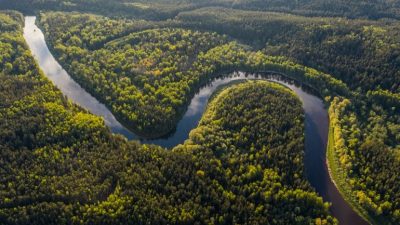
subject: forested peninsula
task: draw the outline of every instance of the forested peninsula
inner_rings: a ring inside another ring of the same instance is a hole
[[[279,84],[262,80],[233,82],[215,92],[197,127],[191,131],[185,142],[171,149],[127,139],[110,131],[103,119],[70,101],[43,73],[23,37],[24,15],[34,15],[52,54],[73,79],[108,108],[121,123],[140,137],[157,138],[173,132],[195,94],[212,80],[234,71],[278,73],[309,87],[322,99],[329,114],[329,134],[325,160],[332,180],[348,204],[366,223],[392,225],[400,224],[400,60],[400,5],[394,1],[362,1],[314,0],[310,1],[206,0],[197,1],[183,0],[90,0],[53,0],[13,1],[5,0],[0,3],[0,224],[317,224],[340,224],[332,214],[332,205],[317,192],[307,179],[304,162],[305,146],[305,116],[301,102],[294,92]]]

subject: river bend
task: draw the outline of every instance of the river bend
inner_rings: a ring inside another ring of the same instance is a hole
[[[83,89],[79,84],[75,82],[56,60],[49,50],[42,32],[35,24],[36,17],[32,16],[25,17],[24,37],[31,51],[45,75],[60,89],[62,93],[75,103],[86,109],[96,115],[103,117],[106,125],[110,128],[113,133],[122,134],[129,140],[138,139],[143,143],[147,143],[156,144],[167,148],[171,148],[182,143],[188,138],[189,132],[197,126],[206,108],[208,100],[214,91],[219,87],[235,80],[252,79],[260,79],[272,81],[279,83],[293,90],[298,96],[302,102],[305,115],[305,153],[304,162],[306,174],[308,179],[311,184],[322,197],[326,201],[332,202],[331,211],[333,215],[338,219],[341,225],[368,225],[347,203],[342,197],[333,183],[329,175],[326,162],[326,149],[328,136],[329,120],[327,110],[325,109],[323,101],[311,92],[305,87],[294,81],[277,74],[249,74],[241,72],[237,72],[217,78],[211,81],[197,92],[191,101],[186,112],[183,117],[178,123],[175,130],[168,136],[156,139],[142,139],[126,128],[117,120],[107,107]]]

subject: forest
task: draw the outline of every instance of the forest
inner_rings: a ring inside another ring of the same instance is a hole
[[[327,84],[331,86],[332,91],[345,94],[349,90],[343,83],[326,75],[317,76],[320,72],[283,60],[279,57],[269,57],[260,51],[252,52],[249,47],[227,37],[211,32],[202,32],[179,28],[148,28],[144,26],[121,21],[120,26],[112,33],[106,28],[94,31],[87,27],[98,26],[92,24],[114,24],[114,21],[92,15],[56,13],[41,14],[40,21],[41,26],[48,35],[50,45],[66,70],[92,94],[100,99],[109,106],[115,115],[129,127],[143,136],[154,137],[160,136],[171,131],[198,87],[205,84],[209,79],[216,76],[220,71],[232,71],[236,69],[243,68],[250,70],[268,69],[282,71],[295,74],[301,74],[310,82],[317,85],[323,90]],[[106,39],[110,36],[115,36],[114,40],[99,44],[98,48],[94,49],[88,37],[92,37],[97,33]],[[139,29],[144,28],[126,35],[124,30]]]
[[[400,65],[400,45],[399,22],[391,21],[345,20],[341,18],[314,18],[269,12],[256,12],[218,8],[205,8],[181,13],[176,18],[188,28],[211,30],[223,35],[224,34],[238,39],[269,55],[279,56],[283,55],[300,64],[308,66],[330,74],[343,81],[352,88],[359,88],[364,90],[383,89],[398,93],[400,92],[400,74],[398,69]]]
[[[216,224],[286,224],[294,221],[298,224],[338,224],[328,211],[329,204],[323,201],[312,189],[304,176],[303,165],[303,114],[300,102],[292,92],[282,86],[267,82],[249,82],[238,84],[219,93],[210,105],[201,123],[186,142],[169,151],[153,145],[142,145],[135,141],[129,141],[118,135],[111,134],[101,118],[92,115],[68,101],[47,79],[38,68],[22,37],[23,16],[18,13],[9,11],[0,13],[1,27],[2,70],[0,74],[1,120],[0,146],[1,150],[0,184],[0,220],[2,224]],[[263,127],[254,137],[255,123]],[[256,118],[253,112],[261,110]],[[231,107],[239,107],[234,112]],[[276,129],[282,132],[270,132]],[[248,100],[245,104],[242,99]]]
[[[270,82],[252,81],[231,84],[218,91],[209,103],[197,128],[191,131],[188,140],[172,149],[142,144],[111,133],[101,118],[70,102],[41,72],[22,36],[24,17],[20,12],[37,15],[37,24],[44,33],[49,48],[63,68],[86,90],[107,106],[126,127],[143,137],[156,138],[171,132],[182,117],[196,92],[214,78],[233,71],[259,72],[270,71],[281,73],[314,89],[323,100],[329,112],[329,137],[326,159],[332,178],[343,197],[360,216],[372,224],[400,224],[400,66],[400,4],[395,0],[372,1],[308,0],[289,1],[267,0],[153,0],[149,1],[119,0],[54,0],[12,1],[0,1],[0,26],[0,223],[9,224],[339,224],[331,214],[329,202],[324,202],[304,176],[304,116],[299,99],[288,89]]]
[[[348,130],[343,138],[347,141],[352,140],[352,144],[338,160],[330,160],[331,164],[337,163],[335,175],[345,174],[341,179],[345,183],[350,183],[345,190],[359,212],[371,221],[378,223],[391,223],[398,220],[399,206],[398,186],[399,178],[391,168],[398,168],[399,125],[398,66],[398,36],[394,27],[398,26],[397,22],[384,23],[377,21],[312,19],[304,17],[273,13],[259,13],[226,9],[222,15],[218,8],[181,13],[176,19],[164,23],[152,22],[154,27],[139,29],[127,35],[122,31],[111,40],[104,42],[97,48],[92,48],[84,41],[86,36],[91,35],[84,22],[77,22],[79,17],[97,17],[93,15],[53,12],[41,14],[40,23],[60,60],[76,78],[92,93],[111,105],[111,109],[135,130],[145,133],[162,134],[172,129],[177,120],[181,117],[187,103],[197,88],[222,71],[244,70],[249,71],[260,71],[271,70],[281,72],[314,87],[332,108],[337,107],[333,103],[336,98],[348,99],[353,106],[345,108],[353,115],[349,123],[330,123],[338,129]],[[136,93],[143,95],[143,103],[130,102],[126,101],[122,104],[129,108],[136,108],[134,117],[125,116],[118,113],[118,99],[125,99],[122,95],[133,96],[134,100],[140,99]],[[210,40],[197,51],[188,51],[188,47],[193,45],[191,41],[197,37],[200,44],[202,38]],[[76,61],[75,53],[90,56],[86,59]],[[104,82],[101,73],[89,73],[91,67],[103,72]],[[141,104],[151,108],[140,115]],[[375,148],[384,149],[370,156],[368,152]],[[239,32],[240,23],[251,32]],[[270,32],[283,26],[282,33]],[[372,185],[367,182],[381,180],[383,182]],[[379,173],[370,173],[378,168],[383,171]],[[184,39],[184,33],[188,33],[191,39]],[[135,64],[124,61],[130,58]],[[238,15],[243,19],[239,21],[235,20]],[[126,65],[135,65],[137,68],[130,68]],[[363,144],[372,138],[369,145]],[[375,207],[370,207],[368,202],[372,202]],[[72,38],[83,41],[72,42]],[[121,83],[125,84],[120,88],[116,87]],[[116,56],[119,60],[109,60]],[[380,178],[371,178],[372,174]],[[149,112],[155,112],[152,117]],[[341,149],[334,148],[339,153]],[[264,47],[259,43],[266,43]],[[341,143],[341,139],[334,140]],[[365,148],[369,150],[358,151]],[[87,22],[92,26],[93,22]],[[90,74],[96,74],[95,78]]]
[[[139,18],[146,18],[154,20],[160,20],[171,19],[180,12],[201,8],[205,6],[220,6],[226,8],[257,11],[271,11],[284,12],[308,16],[324,16],[337,17],[379,19],[383,18],[400,19],[400,2],[392,0],[383,0],[379,1],[369,0],[350,0],[346,1],[338,0],[289,0],[285,1],[279,0],[184,0],[82,0],[4,0],[0,3],[0,7],[9,8],[19,10],[26,12],[39,11],[44,9],[49,10],[78,11],[92,12],[115,16],[119,16]]]

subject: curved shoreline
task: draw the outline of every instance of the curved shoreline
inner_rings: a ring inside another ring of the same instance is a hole
[[[326,201],[332,202],[331,212],[343,225],[364,225],[366,223],[349,205],[343,198],[331,177],[327,167],[326,154],[328,135],[329,119],[325,104],[320,98],[308,93],[302,88],[296,85],[302,83],[281,76],[276,71],[275,74],[269,77],[262,76],[258,73],[248,74],[241,72],[235,72],[232,77],[218,77],[210,80],[208,84],[200,88],[191,100],[184,115],[179,121],[176,126],[176,130],[171,136],[157,139],[143,139],[142,143],[156,144],[166,147],[171,147],[181,143],[188,138],[190,130],[196,127],[204,111],[210,96],[214,93],[217,88],[234,80],[253,79],[260,79],[274,81],[283,85],[295,92],[302,102],[305,113],[305,152],[304,161],[306,175],[310,183],[323,198]],[[24,36],[33,54],[37,60],[40,67],[48,78],[72,101],[96,115],[103,117],[107,126],[115,133],[121,134],[130,139],[141,139],[137,135],[133,133],[119,122],[106,106],[84,90],[79,84],[74,81],[55,59],[49,50],[44,38],[43,34],[35,24],[35,17],[26,17],[26,24],[24,30]]]
[[[338,162],[338,158],[335,151],[333,144],[334,140],[334,128],[330,126],[328,136],[328,142],[326,156],[326,162],[330,178],[337,189],[344,199],[347,201],[354,211],[358,213],[358,215],[364,219],[366,223],[373,225],[378,225],[383,223],[385,224],[388,222],[378,218],[376,218],[369,214],[351,195],[351,187],[348,187],[348,183],[346,183],[346,177],[340,166]]]

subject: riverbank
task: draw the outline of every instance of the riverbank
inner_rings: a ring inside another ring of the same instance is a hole
[[[142,143],[154,144],[166,147],[172,147],[182,143],[186,140],[190,131],[197,126],[205,109],[210,96],[215,92],[218,87],[234,80],[243,79],[263,79],[271,81],[274,77],[277,82],[292,89],[302,101],[304,110],[306,115],[306,124],[311,124],[311,126],[306,126],[306,161],[305,166],[317,165],[317,168],[307,170],[307,173],[316,180],[321,180],[322,184],[317,182],[313,184],[314,188],[326,199],[330,199],[340,211],[332,211],[333,215],[344,219],[343,224],[352,225],[352,218],[347,218],[339,213],[349,214],[350,209],[345,202],[340,199],[335,199],[336,195],[330,196],[326,189],[332,189],[337,192],[337,189],[330,183],[329,175],[325,170],[325,156],[327,131],[326,130],[329,125],[327,113],[324,102],[321,98],[309,93],[305,90],[296,82],[292,78],[314,87],[318,87],[318,92],[323,93],[329,85],[336,85],[333,91],[346,93],[347,89],[344,84],[331,78],[325,74],[318,73],[318,71],[295,64],[283,62],[272,62],[265,58],[262,65],[254,66],[247,66],[243,65],[240,67],[247,71],[254,71],[269,70],[287,74],[287,78],[277,75],[273,75],[271,79],[262,74],[256,73],[245,73],[239,72],[230,77],[222,77],[221,73],[217,74],[204,75],[198,84],[208,84],[199,89],[192,88],[192,98],[184,116],[178,121],[175,133],[171,136],[163,139],[145,140]],[[88,102],[82,101],[82,95],[90,95],[73,80],[62,68],[54,58],[47,46],[43,36],[33,41],[34,48],[31,47],[31,51],[39,57],[39,64],[45,73],[63,92],[69,98],[75,99],[81,102],[81,106],[92,112],[90,109],[98,109],[97,105],[102,105],[100,112],[94,114],[101,115],[113,115],[110,110],[94,98],[88,98]],[[111,124],[111,129],[116,129],[112,126],[119,126],[119,133],[128,132],[128,129],[115,120],[115,124]],[[64,84],[60,77],[61,72],[64,76],[68,78]],[[33,37],[26,36],[27,42]],[[218,68],[218,72],[228,68]],[[133,136],[129,139],[137,139],[137,136]],[[56,69],[48,71],[52,66]],[[42,32],[37,30],[36,35]],[[33,22],[30,29],[35,26]],[[70,86],[72,82],[77,85]]]
[[[334,130],[333,126],[330,126],[328,136],[326,159],[327,164],[330,177],[339,192],[342,196],[355,212],[371,225],[376,225],[389,224],[389,222],[381,218],[375,217],[368,213],[366,209],[361,206],[356,198],[355,194],[352,192],[352,188],[347,180],[346,175],[347,172],[343,170],[340,166],[339,160],[334,147],[334,141],[335,143],[334,134]]]

